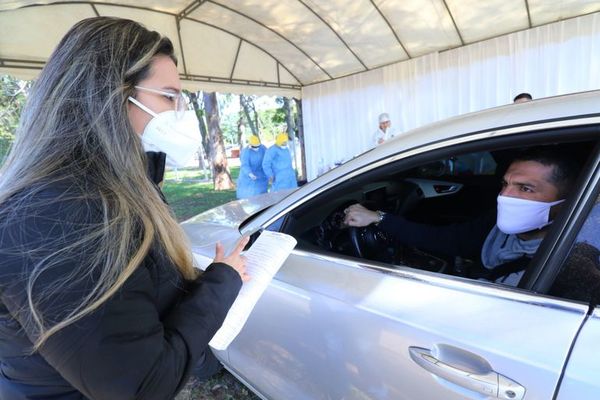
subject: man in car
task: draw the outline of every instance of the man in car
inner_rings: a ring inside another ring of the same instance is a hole
[[[348,226],[361,227],[373,224],[403,244],[439,254],[463,258],[481,262],[484,278],[506,284],[516,286],[524,272],[529,260],[535,253],[558,211],[579,171],[578,162],[560,153],[558,149],[541,147],[528,150],[517,156],[509,166],[502,180],[502,189],[497,199],[497,213],[468,222],[443,226],[433,226],[411,222],[402,217],[378,211],[370,211],[358,203],[346,208],[344,221]]]

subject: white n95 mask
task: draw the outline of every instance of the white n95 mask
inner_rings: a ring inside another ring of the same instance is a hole
[[[132,97],[127,99],[136,105],[153,117],[144,129],[141,138],[143,146],[145,151],[156,151],[166,153],[166,164],[170,166],[179,167],[184,167],[197,151],[201,143],[201,137],[198,120],[194,111],[188,110],[178,117],[175,111],[170,110],[163,112],[157,114]]]
[[[544,202],[505,196],[499,195],[497,199],[497,225],[500,231],[506,234],[515,234],[527,232],[537,229],[540,229],[550,224],[549,217],[549,212],[551,207],[563,202],[564,200],[552,202]]]

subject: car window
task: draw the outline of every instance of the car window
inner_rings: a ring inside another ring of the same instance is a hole
[[[353,185],[325,194],[318,200],[319,206],[309,206],[301,208],[288,217],[290,233],[299,239],[298,248],[316,248],[347,256],[370,260],[387,264],[391,267],[406,266],[434,272],[453,274],[459,269],[465,270],[467,266],[478,264],[478,255],[485,235],[493,225],[496,198],[500,185],[496,175],[498,166],[490,152],[476,152],[449,156],[408,168],[389,166],[383,168],[375,174],[371,173],[357,180]],[[389,234],[373,226],[362,228],[349,228],[344,225],[344,210],[353,203],[359,203],[372,210],[380,210],[392,215],[401,216],[411,223],[438,226],[467,223],[471,221],[480,226],[482,232],[473,242],[474,251],[466,251],[459,255],[446,251],[441,240],[432,239],[430,243],[403,243]]]
[[[600,198],[598,198],[586,219],[572,246],[568,256],[565,260],[558,275],[551,288],[549,294],[569,299],[586,302],[591,302],[596,306],[600,301]]]
[[[438,159],[425,155],[415,156],[411,159],[396,160],[351,179],[341,179],[337,185],[293,210],[286,218],[283,230],[298,240],[297,248],[310,251],[327,252],[376,262],[392,269],[406,267],[474,279],[483,279],[516,287],[542,241],[542,237],[527,243],[521,243],[516,234],[505,240],[496,226],[497,197],[500,191],[502,178],[512,159],[523,150],[523,146],[465,152],[445,148]],[[357,202],[368,209],[381,211],[386,214],[380,225],[372,224],[361,227],[349,227],[344,224],[346,209]],[[591,141],[556,145],[529,145],[529,147],[552,147],[560,153],[578,154],[584,162],[593,148]],[[501,251],[489,250],[506,245],[510,247]],[[514,247],[520,251],[511,252]]]

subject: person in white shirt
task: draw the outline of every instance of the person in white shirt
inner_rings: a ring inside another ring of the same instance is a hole
[[[378,130],[374,133],[373,138],[373,142],[375,146],[379,145],[392,138],[397,135],[391,126],[391,121],[387,113],[383,113],[378,116],[379,126]]]

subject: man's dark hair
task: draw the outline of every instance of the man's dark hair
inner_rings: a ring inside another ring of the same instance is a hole
[[[550,182],[558,188],[558,194],[560,198],[565,198],[577,177],[581,168],[582,163],[574,156],[562,146],[554,145],[549,146],[544,146],[528,148],[517,154],[513,161],[534,161],[546,166],[553,166],[553,171],[550,177]]]
[[[524,92],[525,93],[521,93],[514,97],[513,102],[518,101],[516,100],[522,99],[533,100],[532,95],[528,93]]]

